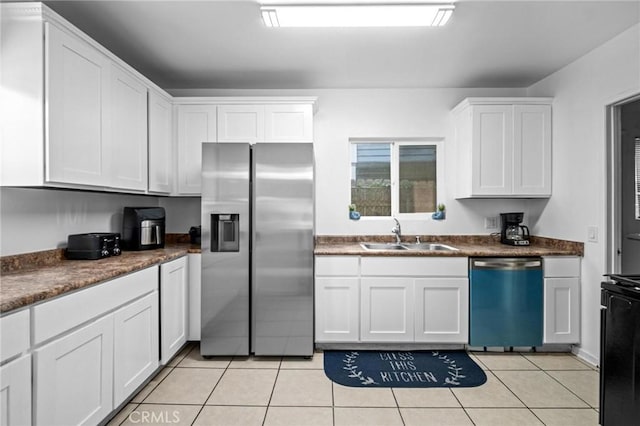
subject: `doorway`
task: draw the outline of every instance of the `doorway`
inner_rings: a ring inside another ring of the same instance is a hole
[[[612,237],[610,241],[611,263],[609,270],[616,273],[640,275],[640,97],[636,97],[612,106],[611,116],[613,149],[610,164],[610,175],[612,179],[612,201],[610,211]]]

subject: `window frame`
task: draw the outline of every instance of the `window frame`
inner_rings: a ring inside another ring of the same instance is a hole
[[[399,182],[399,157],[400,146],[436,146],[436,207],[444,198],[444,166],[445,162],[444,151],[444,137],[426,137],[422,138],[349,138],[349,203],[351,203],[352,155],[351,144],[390,144],[390,170],[391,192],[391,216],[361,216],[361,220],[387,220],[394,217],[400,219],[430,219],[433,212],[403,213],[399,212],[400,197]]]

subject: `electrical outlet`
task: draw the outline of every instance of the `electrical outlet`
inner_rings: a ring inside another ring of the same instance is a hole
[[[485,229],[497,229],[498,225],[497,226],[498,220],[499,219],[495,216],[493,217],[486,217],[485,220]]]
[[[598,227],[596,226],[588,226],[587,231],[587,238],[589,242],[598,242]]]

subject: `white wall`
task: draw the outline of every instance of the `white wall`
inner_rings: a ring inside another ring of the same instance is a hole
[[[599,238],[598,243],[586,242],[582,270],[582,344],[579,351],[586,358],[596,362],[599,357],[599,284],[604,273],[608,272],[606,263],[607,251],[606,243],[607,199],[606,153],[607,149],[606,124],[606,106],[640,91],[640,25],[636,25],[583,57],[532,86],[527,90],[530,96],[554,96],[553,109],[553,195],[533,229],[534,234],[579,241],[587,241],[587,226],[598,226]]]
[[[1,187],[0,192],[0,256],[66,247],[68,234],[92,232],[122,232],[122,215],[124,206],[160,206],[166,209],[166,233],[188,233],[190,226],[200,225],[200,197],[164,197],[50,189],[24,188],[13,188]]]
[[[453,132],[450,109],[467,96],[525,96],[525,89],[486,89],[331,89],[307,91],[241,91],[194,89],[169,91],[176,96],[318,96],[318,111],[314,117],[314,128],[316,175],[316,235],[360,235],[379,234],[393,236],[390,232],[394,222],[389,218],[366,218],[359,221],[348,220],[348,206],[350,202],[350,164],[348,140],[354,137],[445,137],[445,153],[449,154],[445,165],[444,190],[437,198],[447,206],[447,220],[434,222],[430,217],[417,220],[401,219],[404,234],[482,234],[490,232],[484,228],[484,217],[507,211],[524,211],[529,225],[540,212],[545,201],[535,200],[456,200],[452,198],[456,172],[456,160],[450,149],[453,141]]]
[[[201,219],[201,197],[163,197],[159,199],[159,206],[165,208],[166,220],[166,232],[171,233],[188,233],[191,226],[195,226],[200,225]]]
[[[123,207],[128,206],[158,206],[158,197],[47,189],[15,188],[2,187],[0,191],[0,256],[47,250],[59,247],[66,247],[67,236],[71,234],[93,232],[121,232]]]

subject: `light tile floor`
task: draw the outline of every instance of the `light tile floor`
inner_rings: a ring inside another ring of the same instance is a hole
[[[598,424],[598,370],[570,354],[502,353],[472,353],[472,358],[486,371],[488,382],[477,388],[374,388],[352,388],[333,383],[323,373],[323,353],[316,353],[312,360],[292,358],[235,357],[204,359],[200,356],[198,344],[190,343],[111,421],[108,425],[151,425],[156,424],[214,426],[332,425],[336,426],[449,425],[511,425],[586,426]]]

